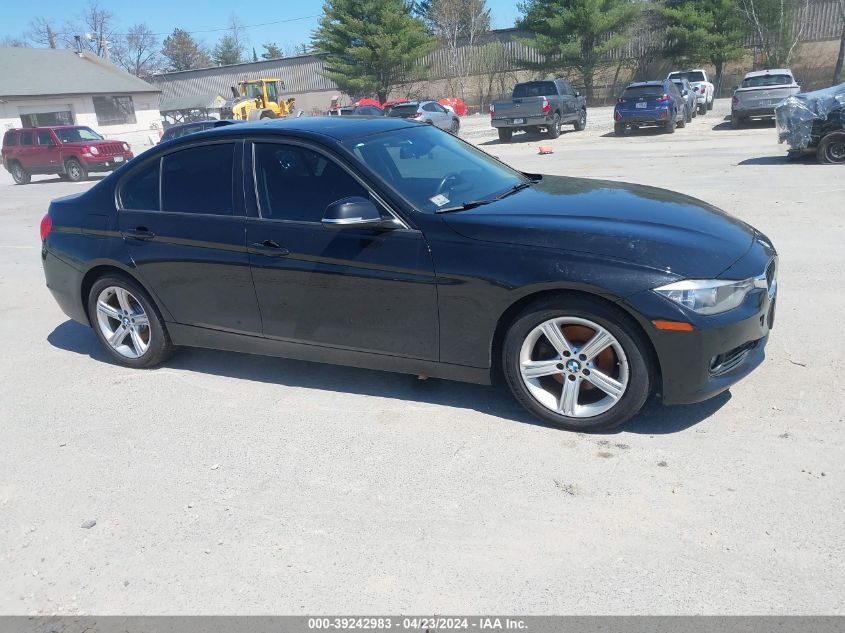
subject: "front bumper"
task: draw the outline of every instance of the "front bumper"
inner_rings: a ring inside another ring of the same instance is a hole
[[[658,359],[662,380],[662,395],[664,404],[686,404],[699,402],[713,397],[726,390],[750,373],[763,362],[769,333],[774,323],[777,292],[777,284],[775,279],[769,289],[760,288],[751,291],[741,306],[722,314],[707,316],[696,315],[651,291],[642,292],[630,298],[623,304],[645,318],[640,321],[650,338]],[[692,332],[658,330],[651,321],[661,319],[692,323],[695,328]]]
[[[112,156],[83,156],[82,162],[88,172],[97,172],[112,171],[120,167],[134,157],[130,151],[126,153]]]

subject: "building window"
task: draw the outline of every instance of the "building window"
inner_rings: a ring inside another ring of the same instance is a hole
[[[93,103],[98,123],[102,126],[128,124],[133,124],[137,123],[133,101],[131,96],[93,96]]]
[[[67,110],[60,111],[32,113],[20,115],[21,120],[23,127],[40,127],[64,125],[74,125],[74,120],[71,111]]]

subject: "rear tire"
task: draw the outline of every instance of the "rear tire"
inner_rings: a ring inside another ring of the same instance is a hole
[[[508,128],[498,128],[498,137],[500,142],[507,143],[512,140],[512,129]]]
[[[560,135],[560,128],[561,120],[559,114],[555,113],[553,117],[552,123],[547,131],[547,136],[552,139],[557,139]]]
[[[698,107],[698,114],[705,115],[707,111],[707,108],[705,104],[699,104]]]
[[[624,124],[623,123],[615,122],[614,125],[614,134],[617,136],[624,136],[625,134],[626,129]]]
[[[87,171],[83,165],[75,158],[70,158],[65,165],[65,174],[70,182],[79,182],[87,178]]]
[[[31,176],[22,166],[19,162],[13,162],[10,169],[14,181],[16,184],[21,185],[28,184],[31,180]]]
[[[99,278],[94,283],[88,295],[88,313],[91,326],[104,349],[117,363],[134,368],[147,368],[155,366],[170,357],[175,350],[160,314],[149,294],[135,281],[123,275],[113,274]],[[125,331],[123,338],[111,344],[105,336],[109,335],[114,338],[122,327]],[[138,319],[134,325],[132,319]]]
[[[711,99],[708,103],[707,101],[706,110],[712,110],[714,106],[714,99]]]
[[[742,118],[732,112],[730,121],[732,129],[740,129],[743,123]]]
[[[819,163],[828,164],[845,164],[845,132],[830,133],[823,137],[819,143],[817,149],[817,158]]]
[[[502,366],[506,380],[514,396],[528,411],[541,420],[567,430],[580,431],[600,431],[620,425],[636,414],[647,400],[651,387],[652,369],[647,341],[627,314],[615,307],[585,296],[552,297],[529,306],[518,315],[507,331],[503,346]],[[605,347],[587,348],[597,335],[605,336]],[[554,343],[545,335],[554,331],[563,336]],[[574,399],[564,403],[568,385],[575,390],[571,394]],[[544,371],[533,376],[527,368],[531,364]]]
[[[674,112],[664,124],[664,132],[667,134],[673,134],[675,131],[677,123],[676,118],[677,115]]]
[[[676,119],[676,126],[679,128],[685,128],[686,126],[687,121],[687,117],[686,106],[684,109],[684,113],[679,122]]]

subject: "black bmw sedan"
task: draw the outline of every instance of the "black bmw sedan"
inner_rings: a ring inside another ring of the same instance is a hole
[[[131,161],[84,193],[55,200],[41,223],[42,257],[47,285],[66,315],[92,328],[108,353],[119,363],[141,369],[161,363],[180,346],[197,346],[416,374],[485,384],[501,373],[516,398],[536,417],[570,430],[598,430],[618,425],[637,413],[652,392],[668,404],[699,402],[723,391],[760,365],[774,316],[777,261],[774,246],[756,229],[697,199],[660,189],[602,181],[521,173],[444,131],[394,118],[355,120],[326,116],[230,126],[163,143]]]

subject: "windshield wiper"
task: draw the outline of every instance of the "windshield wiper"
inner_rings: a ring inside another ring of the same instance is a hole
[[[454,212],[466,210],[487,204],[497,201],[533,185],[536,181],[531,181],[517,184],[497,196],[492,198],[469,201],[459,205],[437,209],[435,212],[437,214]]]

